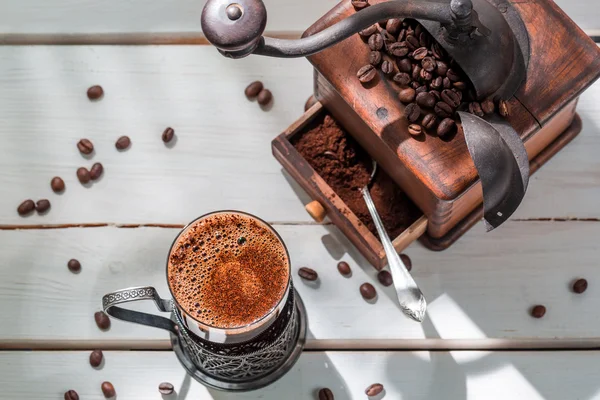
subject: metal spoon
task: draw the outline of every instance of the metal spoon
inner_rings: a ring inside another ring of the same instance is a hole
[[[417,322],[422,322],[425,315],[427,304],[425,299],[421,291],[401,260],[386,232],[369,192],[369,187],[375,176],[377,169],[377,163],[373,159],[373,166],[371,175],[369,181],[365,187],[360,190],[362,194],[375,225],[386,254],[400,306],[405,314]]]

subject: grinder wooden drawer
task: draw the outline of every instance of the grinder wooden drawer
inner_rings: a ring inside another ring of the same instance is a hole
[[[328,217],[346,236],[375,268],[382,269],[387,263],[384,250],[380,241],[360,220],[348,206],[302,156],[292,144],[292,138],[296,135],[301,134],[308,125],[317,118],[321,117],[325,111],[321,103],[316,103],[298,120],[272,142],[272,150],[275,157],[289,173],[311,197],[315,201],[309,206],[322,206]],[[391,238],[397,251],[400,252],[426,232],[428,222],[426,216],[422,215],[396,238]]]

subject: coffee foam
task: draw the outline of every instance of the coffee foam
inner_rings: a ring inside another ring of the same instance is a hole
[[[173,246],[168,263],[168,279],[171,290],[177,302],[186,313],[202,323],[219,328],[233,328],[245,326],[254,322],[266,315],[279,303],[285,292],[289,278],[289,261],[283,244],[275,234],[263,223],[248,216],[240,214],[223,213],[210,216],[195,223],[182,232]]]

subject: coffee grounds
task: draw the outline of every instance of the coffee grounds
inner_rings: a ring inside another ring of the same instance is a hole
[[[373,221],[360,191],[369,180],[372,164],[370,156],[330,115],[326,115],[309,126],[305,132],[298,135],[292,139],[293,144],[299,152],[359,219],[374,235],[378,237]],[[382,169],[379,169],[369,191],[389,236],[393,240],[414,222],[423,214],[408,197]]]

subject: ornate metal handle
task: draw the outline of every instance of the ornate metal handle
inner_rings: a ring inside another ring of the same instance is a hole
[[[262,0],[208,0],[202,12],[201,22],[203,31],[209,42],[219,49],[223,55],[233,58],[241,58],[253,53],[273,57],[305,57],[321,51],[382,20],[401,17],[435,21],[440,22],[446,29],[449,38],[456,38],[465,32],[467,34],[478,28],[484,32],[488,30],[478,21],[477,13],[472,12],[473,6],[471,0],[452,0],[448,3],[413,0],[395,0],[371,6],[318,33],[305,38],[294,40],[283,40],[262,36],[266,25],[267,13]]]
[[[112,317],[126,321],[163,329],[176,333],[176,324],[168,318],[158,316],[151,314],[126,309],[115,306],[118,304],[142,300],[153,300],[160,311],[165,312],[171,312],[173,309],[172,301],[163,299],[158,294],[155,288],[148,286],[143,287],[136,287],[119,290],[105,295],[102,299],[103,310]]]

